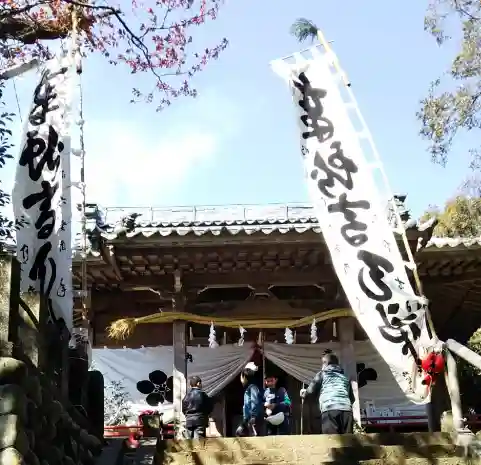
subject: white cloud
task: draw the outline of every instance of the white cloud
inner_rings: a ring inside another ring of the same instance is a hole
[[[100,122],[90,121],[85,124],[86,140],[86,169],[87,199],[105,206],[149,206],[161,203],[162,195],[178,189],[186,174],[197,164],[209,159],[215,155],[219,147],[219,138],[211,132],[199,129],[186,132],[174,126],[174,131],[167,129],[165,133],[161,127],[156,134],[151,126],[141,130],[130,122],[120,121]],[[78,164],[72,165],[72,180],[78,176]]]

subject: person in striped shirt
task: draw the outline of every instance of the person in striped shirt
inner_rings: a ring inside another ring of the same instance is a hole
[[[300,394],[303,399],[306,395],[319,394],[319,404],[321,415],[322,434],[340,434],[353,433],[353,418],[352,405],[354,401],[354,397],[350,381],[339,364],[339,360],[335,354],[331,352],[325,352],[322,358],[322,367],[321,371],[317,373],[307,389],[302,389]]]

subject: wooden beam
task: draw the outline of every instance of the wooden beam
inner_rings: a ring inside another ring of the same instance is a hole
[[[223,273],[212,273],[206,272],[202,273],[188,272],[184,272],[182,281],[185,289],[194,288],[202,289],[207,286],[238,286],[242,285],[255,287],[257,285],[265,286],[280,285],[305,285],[337,282],[337,278],[334,273],[331,267],[314,267],[302,270],[291,269],[278,271],[272,270],[234,270]],[[136,286],[148,286],[159,289],[173,290],[173,273],[156,276],[124,277],[124,281],[119,284],[119,288],[124,289],[134,288]]]
[[[457,355],[462,358],[475,367],[479,370],[481,370],[481,356],[477,354],[473,351],[454,340],[448,339],[446,342],[446,347]]]
[[[101,250],[101,254],[103,259],[110,267],[117,279],[117,280],[121,281],[123,279],[122,274],[118,266],[115,255],[113,246],[107,246],[102,243]]]
[[[452,353],[448,350],[446,354],[447,370],[445,373],[446,383],[451,401],[451,407],[454,431],[457,432],[462,429],[464,425],[460,392],[456,362]]]

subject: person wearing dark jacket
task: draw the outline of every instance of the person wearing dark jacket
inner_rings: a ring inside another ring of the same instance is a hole
[[[236,429],[236,436],[263,436],[264,416],[263,397],[258,386],[255,383],[255,376],[259,368],[252,362],[249,362],[241,372],[241,382],[245,388],[244,394],[243,411],[243,419],[242,424]]]
[[[344,373],[343,369],[339,365],[339,361],[336,355],[331,352],[328,352],[323,355],[321,372],[317,373],[307,389],[303,389],[300,394],[302,398],[315,393],[319,393],[319,405],[321,413],[322,434],[340,434],[353,433],[353,418],[352,405],[354,401],[354,397],[350,381]]]
[[[182,405],[182,410],[186,419],[186,427],[188,439],[197,439],[206,437],[206,430],[209,420],[209,416],[212,411],[213,405],[212,400],[202,389],[202,380],[197,376],[192,376],[189,381],[191,388],[183,400]]]

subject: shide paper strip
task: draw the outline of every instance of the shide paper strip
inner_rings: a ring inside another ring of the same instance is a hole
[[[26,224],[17,231],[17,256],[21,264],[21,291],[42,291],[47,298],[50,321],[54,322],[62,319],[70,331],[73,325],[71,226],[72,217],[70,163],[71,144],[70,129],[73,88],[76,76],[73,56],[69,55],[51,60],[39,71],[40,79],[34,91],[32,104],[26,120],[21,145],[21,152],[18,161],[12,199],[16,224]]]
[[[415,295],[405,270],[405,267],[372,174],[336,82],[329,68],[328,57],[313,51],[312,59],[306,60],[299,55],[292,65],[281,59],[273,63],[273,70],[288,82],[292,94],[300,132],[301,150],[310,194],[325,242],[330,252],[334,268],[354,313],[378,352],[385,360],[398,384],[409,399],[418,404],[430,402],[430,389],[422,384],[423,375],[418,368],[418,362],[433,345],[434,341],[427,320],[427,301]]]

